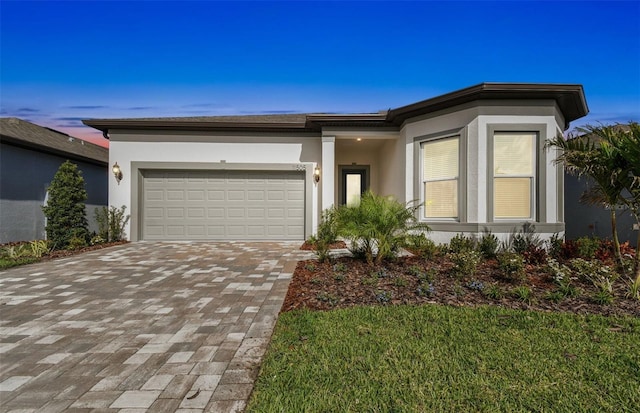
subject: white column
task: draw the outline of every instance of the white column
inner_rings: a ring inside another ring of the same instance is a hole
[[[321,171],[322,201],[321,199],[322,210],[329,208],[334,205],[335,201],[335,136],[322,136],[322,158]]]

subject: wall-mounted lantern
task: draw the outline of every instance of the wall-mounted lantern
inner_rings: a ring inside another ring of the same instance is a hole
[[[317,165],[314,170],[313,176],[315,184],[316,182],[317,184],[320,180],[320,169]]]
[[[116,180],[119,186],[120,181],[123,179],[123,174],[117,162],[115,162],[112,168],[112,171]]]

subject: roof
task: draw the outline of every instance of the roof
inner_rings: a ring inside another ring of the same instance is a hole
[[[563,114],[567,123],[587,115],[588,109],[582,85],[574,84],[493,83],[482,83],[477,85],[397,108],[375,113],[343,114],[318,113],[280,114],[262,115],[144,118],[106,119],[93,119],[83,120],[84,124],[107,133],[111,129],[153,130],[168,129],[222,131],[236,130],[251,131],[279,131],[320,132],[323,126],[354,127],[400,127],[406,120],[479,100],[555,100]]]
[[[31,148],[78,160],[87,161],[104,165],[108,164],[109,153],[108,149],[98,145],[75,138],[67,134],[48,128],[44,127],[13,117],[0,118],[0,139],[5,142],[20,146]]]

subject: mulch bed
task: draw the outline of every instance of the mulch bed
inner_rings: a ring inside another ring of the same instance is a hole
[[[614,300],[612,305],[600,305],[591,298],[596,289],[592,284],[577,280],[573,283],[580,291],[579,297],[566,298],[555,304],[545,296],[557,288],[543,265],[527,265],[525,282],[512,282],[502,279],[496,260],[486,260],[481,263],[476,274],[472,278],[462,279],[451,275],[451,262],[445,257],[437,257],[430,260],[411,256],[398,258],[381,266],[370,266],[365,262],[348,256],[321,263],[316,259],[302,261],[298,263],[282,308],[283,312],[304,308],[312,310],[326,310],[356,306],[441,304],[455,306],[472,306],[494,305],[506,308],[584,314],[592,314],[640,317],[640,302],[626,297],[628,286],[622,276],[614,285]],[[418,293],[420,287],[424,287],[415,273],[418,269],[424,273],[431,272],[433,292],[428,295]],[[504,292],[504,298],[492,299],[477,288],[480,282],[485,292],[489,286],[496,285]],[[514,297],[512,291],[519,286],[527,286],[532,292],[531,299],[526,301]]]
[[[346,242],[342,241],[337,241],[337,242],[330,244],[329,249],[342,249],[347,248]],[[315,246],[307,241],[306,240],[300,248],[302,250],[313,251],[316,249]]]
[[[129,241],[125,240],[121,241],[99,244],[95,245],[73,250],[56,250],[52,251],[45,255],[41,257],[40,261],[52,260],[53,259],[62,258],[79,254],[92,251],[129,243]],[[12,246],[18,246],[26,243],[28,249],[29,242],[9,242],[11,243],[0,244],[0,249],[5,247]]]

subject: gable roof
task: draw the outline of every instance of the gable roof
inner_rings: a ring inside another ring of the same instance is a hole
[[[108,149],[101,146],[72,137],[64,133],[48,128],[44,127],[13,117],[7,118],[0,118],[0,141],[12,144],[54,154],[73,159],[85,161],[102,165],[108,165],[109,152]]]
[[[236,130],[275,131],[320,132],[323,126],[356,127],[389,127],[398,128],[408,119],[479,100],[554,100],[562,112],[567,125],[572,121],[582,117],[589,113],[582,85],[574,84],[492,83],[482,83],[477,85],[397,108],[375,113],[345,114],[315,113],[227,116],[102,119],[93,119],[83,120],[84,124],[103,131],[106,138],[109,129],[155,130],[164,129],[224,131]]]

